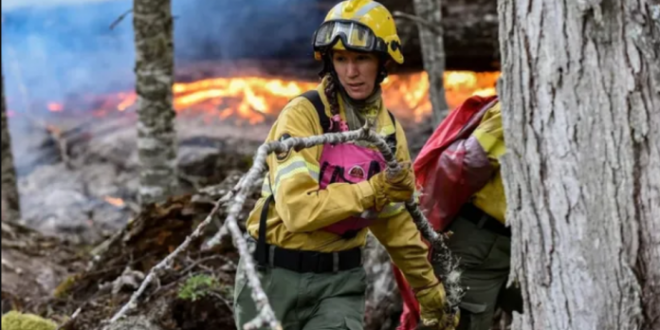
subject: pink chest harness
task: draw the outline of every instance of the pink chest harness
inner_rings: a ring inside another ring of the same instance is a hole
[[[366,147],[351,144],[323,145],[323,149],[320,159],[319,185],[320,189],[325,189],[329,184],[342,182],[355,184],[369,179],[386,168],[386,163],[381,153]],[[337,234],[345,238],[352,238],[362,229],[368,226],[374,221],[373,217],[366,218],[365,214],[375,212],[366,212],[361,215],[350,216],[346,219],[323,228],[323,230]],[[301,95],[312,102],[318,114],[324,133],[330,132],[332,125],[338,125],[327,117],[324,106],[316,90],[312,90]],[[389,145],[395,152],[396,148],[396,134],[391,134],[387,139]],[[349,130],[345,123],[340,122],[339,127],[341,131]],[[395,120],[391,113],[389,113],[394,125]]]
[[[354,184],[367,180],[385,168],[386,164],[382,155],[378,152],[365,147],[349,144],[343,144],[339,145],[325,145],[319,162],[321,166],[319,177],[319,181],[320,189],[324,189],[332,183],[345,182]],[[352,237],[361,229],[370,225],[373,219],[368,219],[363,216],[355,215],[322,229],[346,237]]]
[[[352,144],[333,145],[329,144],[324,146],[320,159],[319,185],[320,189],[325,189],[329,184],[342,182],[354,184],[367,180],[386,168],[386,163],[380,152],[364,147]],[[376,214],[368,211],[362,214],[353,216],[323,228],[322,230],[334,233],[344,238],[349,239],[355,237],[360,230],[368,226],[375,220],[373,216],[367,217],[366,214]],[[332,125],[339,125],[340,130],[344,131],[349,129],[345,123],[333,123],[326,114],[324,105],[317,91],[313,90],[300,95],[309,100],[315,107],[324,133],[330,132]],[[261,213],[259,229],[258,250],[265,251],[265,236],[266,220],[270,203],[274,202],[274,195],[271,194],[265,202]],[[396,153],[396,135],[394,133],[385,138],[392,151]],[[395,125],[395,118],[389,113],[393,124]]]

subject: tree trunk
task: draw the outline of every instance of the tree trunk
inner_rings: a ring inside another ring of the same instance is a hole
[[[499,0],[500,36],[503,73],[500,89],[507,153],[501,161],[508,204],[507,220],[512,228],[512,277],[520,282],[525,303],[523,316],[515,315],[514,329],[649,329],[660,329],[660,129],[660,50],[658,46],[660,7],[645,0],[600,0],[576,1],[532,0],[524,1]]]
[[[139,198],[142,205],[163,200],[169,196],[177,186],[176,163],[176,135],[174,126],[175,114],[172,103],[173,67],[173,25],[170,0],[134,0],[133,17],[136,52],[136,75],[137,111],[139,115],[138,132],[138,155],[141,167]]]
[[[429,94],[432,106],[432,117],[433,127],[439,125],[446,115],[448,108],[443,81],[443,76],[445,68],[445,56],[442,27],[442,23],[441,0],[413,0],[416,15],[436,28],[434,29],[428,26],[418,23],[418,28],[424,68],[428,75],[430,87]]]
[[[2,193],[2,220],[17,221],[21,220],[20,204],[19,195],[17,187],[16,173],[11,145],[11,140],[6,109],[6,104],[4,92],[4,77],[2,74],[1,83],[2,94],[1,115],[2,126],[1,146],[1,178],[2,184],[1,189]]]

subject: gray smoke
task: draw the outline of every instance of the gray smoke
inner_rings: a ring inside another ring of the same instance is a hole
[[[31,102],[62,101],[72,97],[133,89],[134,47],[133,43],[132,16],[128,16],[111,31],[108,26],[119,16],[132,7],[132,0],[59,0],[53,1],[3,0],[2,63],[10,109],[20,112],[24,107],[25,96],[20,87],[24,85]],[[178,65],[200,60],[267,59],[295,59],[312,58],[310,43],[313,31],[323,19],[324,13],[315,6],[316,0],[173,0],[173,14],[175,18],[175,58]]]

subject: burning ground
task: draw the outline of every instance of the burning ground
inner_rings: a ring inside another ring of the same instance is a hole
[[[19,182],[25,219],[29,224],[46,232],[83,233],[118,229],[125,221],[134,205],[137,188],[137,168],[135,94],[131,90],[99,95],[85,95],[57,101],[47,100],[39,105],[50,113],[46,116],[37,117],[28,112],[11,112],[17,166],[20,176]],[[223,179],[227,171],[248,163],[256,147],[265,137],[271,124],[288,100],[315,86],[316,82],[253,75],[211,78],[174,84],[174,105],[178,112],[177,131],[179,138],[179,169],[184,191],[216,183]],[[420,148],[429,129],[425,120],[431,111],[427,92],[428,82],[424,73],[389,76],[383,85],[386,104],[406,127],[413,149]],[[493,93],[497,73],[460,72],[446,72],[447,97],[451,108],[469,95]],[[94,240],[99,234],[84,235],[85,241]]]

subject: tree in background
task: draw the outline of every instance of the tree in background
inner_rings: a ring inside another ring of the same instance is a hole
[[[176,162],[177,154],[175,124],[176,115],[172,105],[173,65],[173,23],[170,0],[134,0],[133,18],[136,53],[136,62],[135,71],[136,75],[137,111],[139,115],[138,130],[138,154],[141,167],[139,197],[141,205],[164,200],[177,188]]]
[[[17,221],[21,220],[20,203],[13,154],[11,146],[11,139],[8,124],[8,120],[7,116],[4,83],[4,77],[2,74],[1,83],[2,94],[1,115],[2,124],[1,131],[1,155],[2,159],[1,164],[1,176],[2,184],[1,188],[2,202],[2,220]]]
[[[512,278],[520,282],[525,302],[523,315],[514,319],[514,329],[648,329],[660,329],[660,129],[660,2],[645,0],[611,0],[573,1],[535,0],[524,1],[499,0],[500,38],[503,71],[500,88],[507,153],[502,162],[508,208],[507,218],[512,228]]]
[[[445,55],[443,38],[441,0],[413,0],[416,15],[422,20],[418,20],[418,27],[424,68],[428,75],[430,87],[429,94],[432,106],[432,123],[434,128],[437,127],[447,114],[448,106],[445,95],[445,91],[443,79],[445,68]]]

